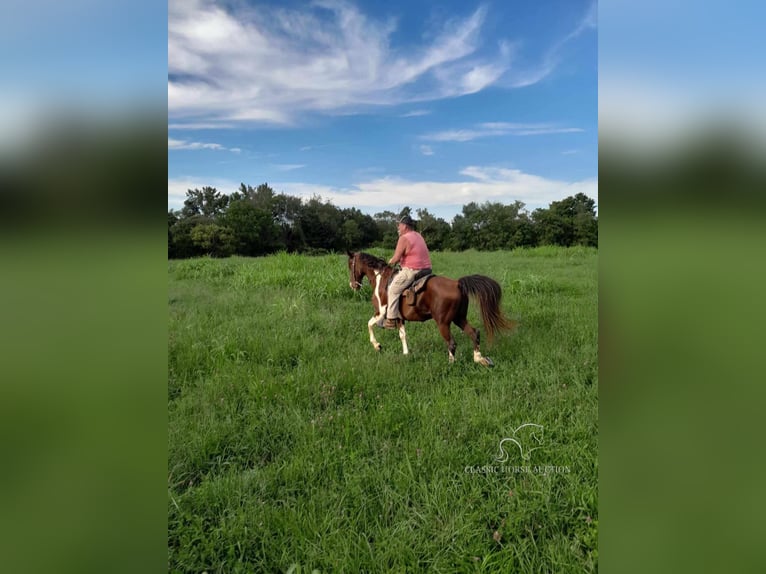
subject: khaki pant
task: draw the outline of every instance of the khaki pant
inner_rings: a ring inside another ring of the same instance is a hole
[[[407,268],[402,268],[392,281],[388,289],[388,309],[386,314],[388,318],[402,319],[399,307],[399,300],[402,293],[413,281],[415,276],[419,270]]]

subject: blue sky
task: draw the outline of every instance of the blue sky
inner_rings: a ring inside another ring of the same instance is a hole
[[[276,191],[309,198],[316,193],[339,207],[356,207],[369,214],[405,207],[425,208],[448,221],[469,201],[524,202],[530,211],[580,191],[597,200],[598,90],[596,4],[590,1],[482,2],[339,2],[170,0],[168,7],[168,207],[181,207],[187,189],[209,185],[231,194],[242,182],[254,186],[267,181]]]

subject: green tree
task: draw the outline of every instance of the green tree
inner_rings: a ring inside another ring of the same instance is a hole
[[[541,245],[561,245],[566,246],[571,244],[572,238],[572,234],[571,225],[555,210],[550,206],[547,208],[539,208],[533,211],[532,216],[539,241]]]
[[[199,224],[192,229],[190,234],[192,240],[202,253],[210,255],[214,257],[227,257],[234,253],[236,243],[234,235],[229,228],[213,223],[207,224]]]
[[[223,195],[215,188],[206,186],[201,189],[187,190],[187,194],[182,211],[183,217],[191,217],[197,215],[213,218],[224,212],[229,203],[229,196]]]
[[[462,251],[471,248],[478,248],[478,242],[477,237],[481,227],[482,217],[480,208],[476,202],[471,202],[463,206],[461,214],[455,216],[452,223],[452,233],[449,242],[449,249],[455,251]]]
[[[547,209],[538,209],[533,213],[533,217],[541,243],[568,246],[577,244],[597,246],[597,220],[595,214],[595,201],[581,193],[558,201],[552,202]]]
[[[263,183],[255,188],[251,186],[241,183],[237,191],[231,195],[231,201],[245,201],[258,208],[271,214],[276,218],[277,214],[277,197],[274,191],[267,183]]]
[[[513,243],[515,247],[533,247],[538,245],[538,236],[536,227],[530,215],[526,211],[519,214],[515,230],[513,236]]]
[[[341,250],[343,246],[343,241],[341,233],[342,217],[340,210],[328,201],[322,201],[321,197],[315,196],[303,205],[300,219],[301,227],[307,247],[314,250]]]
[[[486,202],[477,210],[476,219],[478,223],[477,242],[476,249],[489,250],[511,249],[516,246],[514,239],[520,210],[525,206],[522,202],[518,201],[508,204]]]
[[[449,241],[451,230],[450,224],[441,218],[437,218],[429,212],[427,208],[421,208],[417,210],[418,222],[418,230],[424,238],[430,250],[441,250],[447,248]]]
[[[348,208],[342,210],[343,226],[347,231],[344,235],[347,239],[354,239],[351,243],[344,241],[345,247],[349,249],[358,248],[362,248],[374,245],[379,240],[379,230],[374,219],[370,215],[364,214],[357,208]],[[348,231],[356,229],[355,235],[349,236]],[[349,224],[353,221],[353,225]]]
[[[232,202],[224,215],[220,217],[220,222],[232,231],[236,252],[242,255],[253,256],[268,254],[282,248],[280,228],[275,222],[270,211],[257,207],[250,199],[242,199]]]
[[[577,196],[582,196],[584,200],[581,198],[575,206],[573,218],[573,233],[574,243],[580,245],[598,247],[598,219],[595,213],[595,201],[581,194]]]
[[[172,209],[168,211],[168,258],[171,259],[177,257],[172,231],[174,226],[178,223],[179,219],[178,215]]]
[[[398,237],[396,223],[398,219],[398,215],[390,210],[385,211],[374,214],[373,219],[378,231],[378,246],[387,248],[391,248],[396,244]]]
[[[212,223],[211,218],[201,215],[196,215],[192,216],[179,218],[170,230],[170,235],[172,240],[173,256],[177,258],[188,258],[203,255],[204,251],[194,241],[191,236],[192,230],[199,225],[206,225]]]
[[[362,233],[357,222],[353,219],[348,219],[341,225],[341,235],[344,248],[349,249],[355,249],[361,246]]]
[[[280,231],[280,241],[289,252],[302,251],[305,247],[306,243],[301,224],[301,217],[303,206],[301,198],[282,194],[274,196],[273,208],[273,212],[275,219]]]

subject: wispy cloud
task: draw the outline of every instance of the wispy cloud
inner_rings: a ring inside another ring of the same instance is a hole
[[[406,117],[416,117],[428,115],[432,112],[430,110],[422,109],[416,109],[418,110],[413,110],[402,114],[398,117],[408,118]]]
[[[422,135],[420,139],[431,141],[454,142],[463,142],[473,140],[478,138],[504,136],[508,135],[515,136],[527,136],[557,134],[583,132],[582,128],[562,127],[549,124],[525,124],[502,122],[488,122],[479,124],[469,129],[461,129],[440,131]]]
[[[273,167],[278,170],[283,171],[291,171],[305,167],[305,164],[274,164]]]
[[[502,82],[504,86],[514,88],[526,87],[540,82],[551,74],[559,64],[565,51],[564,47],[587,31],[596,29],[598,21],[598,3],[593,1],[583,16],[571,31],[551,46],[544,54],[539,62],[528,67],[518,67],[505,77]]]
[[[423,155],[429,156],[434,155],[434,152],[430,146],[426,145],[421,145],[419,149]]]
[[[310,4],[302,10],[270,7],[248,8],[240,3],[217,4],[209,0],[170,0],[168,14],[168,112],[175,126],[187,122],[205,126],[245,121],[291,123],[300,112],[312,111],[339,112],[371,105],[389,105],[431,100],[477,92],[498,80],[511,64],[506,50],[500,49],[489,55],[477,55],[482,41],[481,30],[487,16],[487,8],[482,6],[464,18],[447,21],[424,35],[429,41],[403,51],[392,45],[391,37],[396,28],[395,20],[380,21],[369,18],[354,6],[341,0],[321,0]]]
[[[227,150],[238,154],[241,150],[240,148],[229,148],[217,143],[195,142],[170,138],[168,138],[168,150],[201,150],[205,149],[214,150]]]
[[[194,130],[217,129],[224,129],[233,128],[234,124],[228,123],[230,124],[212,122],[210,123],[196,123],[191,122],[187,123],[172,123],[168,124],[168,130]]]

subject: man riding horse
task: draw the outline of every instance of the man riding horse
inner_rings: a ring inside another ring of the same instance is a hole
[[[417,276],[430,273],[431,265],[429,250],[424,239],[421,234],[414,230],[414,222],[407,214],[398,220],[397,229],[399,237],[395,251],[388,263],[390,265],[401,264],[401,269],[394,277],[388,289],[388,305],[386,310],[383,314],[385,321],[382,326],[389,329],[398,329],[402,323],[402,318],[400,310],[400,297],[403,291],[414,282]]]

